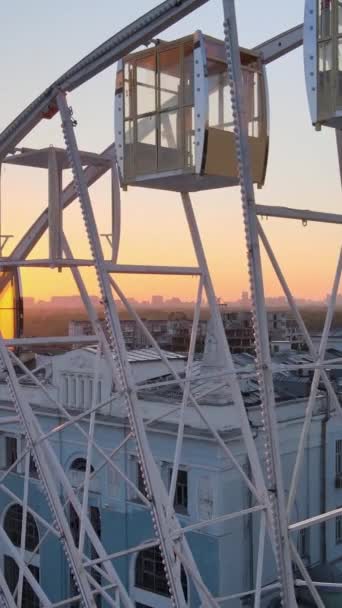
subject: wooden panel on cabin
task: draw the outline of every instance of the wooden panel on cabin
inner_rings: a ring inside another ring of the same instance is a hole
[[[213,175],[225,177],[232,177],[238,179],[237,159],[236,158],[234,133],[214,128],[209,128],[208,130],[204,172],[207,175]],[[249,141],[251,154],[252,171],[253,181],[259,184],[263,184],[265,169],[265,164],[267,161],[267,138],[259,138],[249,137]]]

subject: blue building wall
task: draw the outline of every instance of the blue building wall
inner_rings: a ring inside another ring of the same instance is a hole
[[[187,429],[180,465],[188,471],[188,512],[179,516],[183,526],[205,519],[214,518],[228,512],[232,513],[253,506],[253,500],[244,482],[225,454],[202,428],[195,426]],[[255,583],[260,514],[207,526],[186,535],[204,581],[215,595],[222,597],[253,588]],[[335,447],[337,439],[342,439],[342,423],[335,417],[325,423],[324,405],[321,401],[316,408],[305,452],[304,464],[291,521],[314,516],[322,510],[322,487],[325,487],[327,509],[342,505],[342,489],[335,488]],[[154,531],[148,509],[136,500],[118,473],[104,466],[91,485],[89,503],[100,510],[102,541],[108,553],[119,551],[154,538]],[[291,476],[300,435],[306,400],[277,406],[285,490],[288,496]],[[40,549],[41,581],[48,595],[54,602],[63,599],[69,587],[69,574],[63,551],[59,542],[50,535]],[[168,472],[174,456],[176,432],[172,426],[162,425],[148,432],[153,455],[160,467],[162,477],[167,485]],[[77,458],[86,456],[85,438],[72,426],[55,435],[51,443],[65,471],[69,474],[71,463]],[[127,420],[98,415],[95,439],[107,455],[125,438],[128,432]],[[134,483],[135,445],[129,440],[115,457],[114,462]],[[318,526],[310,530],[308,540],[308,554],[304,556],[309,567],[322,561],[322,528]],[[33,479],[30,484],[29,503],[36,512],[51,522],[51,515],[38,481]],[[225,439],[234,455],[248,475],[248,464],[243,443],[238,432],[227,427]],[[336,543],[335,520],[326,524],[326,560],[331,561],[342,559],[342,543]],[[133,597],[135,555],[117,560],[115,565],[122,580]],[[55,410],[46,406],[37,410],[43,432],[47,432],[63,420],[56,417]],[[263,455],[264,443],[258,408],[249,408],[249,415],[258,448]],[[273,582],[276,574],[270,544],[267,540],[265,553],[264,584]],[[14,472],[5,482],[15,494],[21,496],[23,491],[23,476]],[[0,492],[0,508],[2,515],[13,500]],[[190,606],[196,608],[201,605],[194,589],[190,588]],[[94,449],[92,463],[95,469],[103,463],[103,457]],[[19,434],[21,430],[15,425],[7,425],[6,434]],[[241,605],[239,600],[227,604],[230,608],[236,608]],[[44,532],[42,524],[38,524],[40,534]],[[0,553],[4,554],[4,548],[0,543]],[[3,407],[0,413],[9,415]],[[326,437],[322,431],[326,423]]]

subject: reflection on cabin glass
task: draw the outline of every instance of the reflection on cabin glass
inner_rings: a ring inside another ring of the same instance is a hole
[[[0,330],[3,338],[8,339],[21,336],[22,324],[22,303],[20,289],[20,281],[18,272],[10,273],[1,272],[0,275],[0,285],[1,287],[1,282],[6,275],[12,274],[11,278],[0,292]]]
[[[117,154],[123,183],[127,185],[136,185],[181,191],[189,191],[236,185],[238,178],[233,124],[227,78],[227,69],[223,42],[197,33],[192,36],[168,43],[162,42],[146,50],[129,55],[119,64],[116,91],[116,116],[115,121]],[[265,177],[268,143],[265,77],[260,58],[252,52],[241,50],[244,101],[251,155],[251,163],[254,182],[262,186]]]

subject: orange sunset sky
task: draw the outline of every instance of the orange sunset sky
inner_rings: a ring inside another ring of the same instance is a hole
[[[91,0],[76,0],[72,3],[60,3],[58,14],[41,0],[24,7],[19,0],[14,0],[5,6],[2,21],[4,35],[0,40],[0,49],[3,98],[0,113],[0,130],[38,94],[72,64],[134,18],[157,4],[154,0],[132,0],[118,13],[112,0],[104,0],[95,15]],[[257,202],[335,212],[339,212],[342,200],[334,132],[328,128],[317,134],[311,125],[307,106],[301,48],[267,68],[271,113],[269,165],[265,188],[256,192]],[[131,188],[122,194],[122,230],[119,263],[194,265],[195,260],[178,194]],[[305,229],[300,222],[269,219],[262,223],[296,297],[323,299],[330,290],[340,246],[340,227],[310,223]],[[218,297],[235,300],[248,286],[240,200],[237,188],[193,194],[194,206]],[[4,253],[8,256],[12,248],[45,206],[47,191],[47,176],[43,170],[18,168],[5,166],[3,170],[2,197],[2,233],[14,235]],[[78,122],[76,133],[80,148],[101,152],[113,139],[113,110],[115,66],[68,96]],[[241,45],[250,47],[302,21],[304,3],[291,0],[285,3],[271,3],[267,0],[252,3],[242,0],[237,3]],[[153,293],[190,299],[195,297],[197,280],[189,278],[119,276],[118,281],[129,296],[148,300]],[[51,296],[77,293],[68,270],[27,270],[22,273],[24,295],[46,300]],[[197,29],[221,38],[221,2],[213,0],[162,36],[166,39],[178,37]],[[78,201],[64,213],[64,226],[76,257],[89,257]],[[107,175],[90,190],[100,234],[110,230],[110,183]],[[22,142],[29,146],[62,145],[58,116],[40,126]],[[281,290],[268,263],[264,260],[265,293],[270,296],[281,295]],[[90,293],[98,293],[94,271],[83,272]],[[47,256],[47,241],[44,237],[30,257]],[[71,179],[68,171],[64,173],[65,184]],[[102,243],[108,258],[110,254],[108,246]],[[15,45],[10,32],[16,29]]]

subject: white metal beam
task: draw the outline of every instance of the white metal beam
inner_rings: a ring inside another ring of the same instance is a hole
[[[281,33],[270,39],[260,44],[253,48],[253,51],[261,54],[263,63],[266,64],[270,63],[276,60],[299,47],[303,44],[303,24],[301,24]]]
[[[335,224],[342,224],[342,215],[338,214],[292,208],[277,206],[256,204],[256,212],[259,216],[283,218],[286,219],[295,219],[304,222],[310,221]]]
[[[265,447],[267,472],[270,484],[276,559],[283,595],[283,602],[286,607],[296,607],[293,575],[288,532],[288,527],[280,452],[280,445],[275,408],[275,401],[266,311],[261,259],[258,237],[258,231],[254,189],[251,170],[247,123],[244,116],[245,108],[242,96],[242,79],[239,47],[234,0],[223,0],[225,44],[232,110],[234,121],[234,129],[245,231],[250,286],[254,324],[256,355],[263,421],[265,430]]]
[[[199,276],[200,270],[196,267],[170,266],[138,265],[114,264],[113,262],[104,260],[104,267],[109,273],[130,274],[145,274],[191,276]],[[11,257],[2,257],[0,260],[0,268],[5,270],[15,267],[50,268],[52,267],[69,268],[73,266],[82,267],[94,267],[94,260],[78,259],[55,258],[45,259],[14,259]]]
[[[55,148],[51,146],[48,152],[48,214],[49,236],[49,257],[53,260],[58,259],[62,257],[61,243],[62,225],[62,211],[61,200],[62,178],[62,171],[58,164],[57,154]]]

